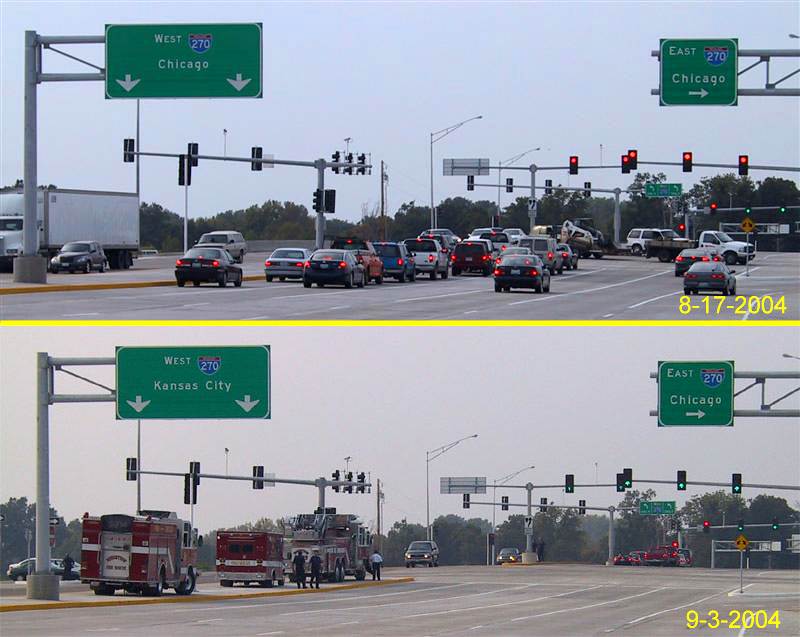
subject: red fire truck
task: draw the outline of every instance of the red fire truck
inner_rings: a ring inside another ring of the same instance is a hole
[[[289,575],[290,581],[294,581],[292,562],[294,555],[299,551],[304,553],[308,561],[316,550],[322,559],[322,576],[330,582],[342,582],[347,575],[354,576],[356,580],[363,580],[368,572],[371,543],[371,534],[355,514],[336,514],[334,509],[328,509],[323,513],[319,509],[313,514],[303,514],[284,520],[284,550],[286,571]],[[307,573],[310,567],[306,566]]]
[[[268,588],[275,585],[284,586],[283,537],[281,533],[261,531],[218,531],[216,537],[216,567],[220,585],[228,588],[239,582],[248,585],[252,582]]]
[[[171,511],[140,511],[140,515],[111,514],[97,517],[84,514],[82,525],[81,582],[89,584],[96,595],[113,595],[117,589],[148,595],[159,596],[167,588],[174,588],[178,595],[190,595],[194,590],[199,573],[196,567],[198,546],[202,544],[202,538],[198,541],[196,529],[192,529],[189,522],[181,520]]]

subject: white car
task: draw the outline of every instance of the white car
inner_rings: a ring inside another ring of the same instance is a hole
[[[442,246],[438,240],[430,238],[419,237],[412,239],[407,239],[404,241],[406,248],[414,255],[415,269],[416,274],[425,273],[430,275],[431,280],[435,280],[439,275],[443,279],[447,279],[449,272],[449,264],[448,251]]]
[[[520,239],[528,234],[520,228],[507,228],[503,230],[509,238],[511,245],[518,245]]]
[[[645,253],[649,241],[655,238],[660,239],[662,238],[660,230],[656,228],[632,228],[627,236],[626,243],[627,247],[631,250],[631,254],[635,256],[639,256]]]
[[[203,234],[193,247],[207,247],[224,248],[233,258],[235,262],[242,263],[247,250],[247,245],[241,233],[236,231],[219,230]]]
[[[705,231],[700,234],[698,245],[699,248],[707,248],[715,250],[723,259],[727,265],[744,264],[755,257],[756,253],[755,247],[752,243],[748,243],[734,240],[724,232],[720,231]]]

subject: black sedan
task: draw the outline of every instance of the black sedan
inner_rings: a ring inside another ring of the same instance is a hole
[[[680,252],[675,259],[675,277],[684,275],[695,262],[702,261],[702,262],[721,261],[721,259],[716,252],[705,249],[687,249]]]
[[[349,250],[318,250],[306,261],[303,274],[303,286],[309,289],[314,282],[319,287],[323,287],[327,284],[340,284],[350,289],[355,285],[363,288],[367,283],[367,274],[363,265],[359,263],[353,252]]]
[[[735,271],[728,268],[723,262],[705,261],[694,262],[684,276],[684,293],[688,295],[693,293],[697,294],[701,291],[710,291],[720,293],[725,296],[736,294],[736,279],[734,275]]]
[[[189,249],[185,255],[176,261],[175,275],[178,287],[184,287],[187,281],[191,281],[195,287],[204,282],[216,283],[221,287],[226,287],[227,283],[231,282],[237,287],[241,287],[243,279],[243,273],[241,268],[235,264],[233,258],[225,249],[217,248],[202,248]]]
[[[494,268],[494,284],[495,292],[509,291],[513,288],[532,288],[538,293],[550,291],[550,273],[545,267],[540,258],[534,255],[511,255],[502,258],[501,262]]]

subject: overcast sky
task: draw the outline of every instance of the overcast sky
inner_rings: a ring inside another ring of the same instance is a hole
[[[743,97],[736,107],[661,107],[649,90],[658,86],[658,62],[650,55],[662,37],[733,37],[746,49],[797,48],[789,32],[798,30],[800,6],[797,2],[683,2],[401,3],[42,2],[1,0],[0,36],[3,40],[0,179],[5,185],[22,176],[22,86],[24,30],[32,29],[43,35],[103,35],[105,23],[263,22],[264,99],[218,100],[152,100],[142,102],[142,150],[183,153],[188,141],[198,142],[201,154],[222,154],[225,128],[229,155],[248,156],[253,144],[280,158],[313,160],[343,148],[345,137],[352,137],[351,150],[372,153],[373,162],[387,161],[389,177],[388,211],[411,199],[427,206],[429,199],[429,133],[479,114],[484,118],[466,125],[435,146],[436,198],[466,194],[463,178],[441,176],[442,157],[488,157],[495,163],[534,147],[546,149],[523,159],[543,165],[566,165],[568,155],[577,154],[584,165],[602,159],[615,164],[628,148],[638,148],[641,160],[679,161],[681,151],[693,150],[696,162],[736,162],[739,153],[749,153],[752,164],[797,165],[800,154],[800,118],[796,98]],[[121,160],[122,140],[135,135],[135,102],[104,99],[102,82],[44,83],[39,88],[39,182],[70,188],[134,190],[134,167]],[[295,201],[310,206],[316,178],[310,169],[282,167],[253,174],[246,165],[203,162],[194,172],[190,198],[190,216],[207,215],[272,199]],[[152,158],[143,161],[141,197],[183,213],[183,192],[177,187],[176,161]],[[327,186],[337,188],[338,218],[358,220],[364,202],[371,208],[379,201],[378,169],[369,177],[327,175]],[[627,186],[631,179],[615,171],[582,171],[572,185],[589,180],[597,187]],[[90,70],[52,52],[44,53],[45,72],[81,72]],[[61,47],[103,65],[102,45]],[[764,65],[741,76],[740,86],[763,89]],[[671,167],[668,179],[688,185],[708,173],[698,169],[691,176]],[[772,80],[794,71],[796,63],[785,59],[772,64]],[[470,197],[496,199],[495,189],[477,189]],[[798,87],[800,78],[796,76],[780,86]],[[566,170],[555,180],[568,183]],[[740,69],[754,62],[743,58]],[[754,170],[755,180],[767,176]]]
[[[660,360],[735,360],[737,371],[798,370],[798,362],[780,357],[785,351],[799,356],[796,328],[660,327],[535,328],[245,327],[77,327],[4,327],[0,335],[0,501],[22,496],[35,500],[35,352],[44,350],[52,356],[113,357],[116,345],[269,344],[272,348],[272,420],[263,421],[143,421],[143,469],[187,472],[190,459],[200,461],[203,472],[225,473],[225,447],[230,448],[229,473],[250,476],[252,464],[261,464],[280,477],[313,479],[344,467],[344,457],[352,456],[351,470],[368,472],[385,482],[387,524],[403,518],[425,523],[425,452],[476,432],[480,437],[462,443],[430,464],[432,516],[445,513],[492,518],[490,507],[461,510],[461,496],[437,494],[440,476],[486,476],[490,481],[532,464],[537,468],[520,475],[516,483],[562,484],[565,473],[574,473],[577,484],[595,482],[612,482],[622,467],[633,467],[634,478],[674,480],[676,469],[687,469],[689,480],[729,482],[731,472],[742,472],[744,482],[800,485],[800,428],[789,419],[738,418],[733,428],[659,428],[648,412],[657,405],[656,382],[648,377]],[[55,405],[51,407],[51,501],[66,518],[92,513],[132,512],[135,508],[135,483],[124,481],[125,458],[136,454],[136,422],[115,420],[113,403]],[[314,510],[318,496],[312,487],[285,486],[256,491],[248,483],[203,480],[195,519],[202,530]],[[147,477],[143,483],[143,507],[187,512],[180,479]],[[555,489],[534,493],[535,503],[543,494],[558,502],[607,506],[620,501],[613,488],[579,489],[569,497]],[[375,520],[375,494],[369,495],[330,494],[329,505]],[[95,389],[60,373],[55,376],[57,393],[95,393]],[[677,500],[679,506],[705,489],[691,486],[683,495],[667,484],[657,489],[659,499]],[[72,369],[114,387],[113,367]],[[736,400],[737,409],[758,408],[760,395],[756,388]],[[767,402],[797,386],[785,382],[768,386]],[[798,492],[771,491],[798,507]],[[524,492],[509,492],[512,502],[524,503]],[[798,395],[778,406],[799,408]],[[752,498],[760,491],[745,487],[744,496]]]

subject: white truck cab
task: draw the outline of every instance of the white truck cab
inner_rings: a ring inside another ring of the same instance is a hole
[[[751,243],[733,240],[729,235],[721,231],[705,231],[700,234],[698,247],[714,249],[722,257],[727,265],[744,264],[755,257],[756,253],[755,246]]]

